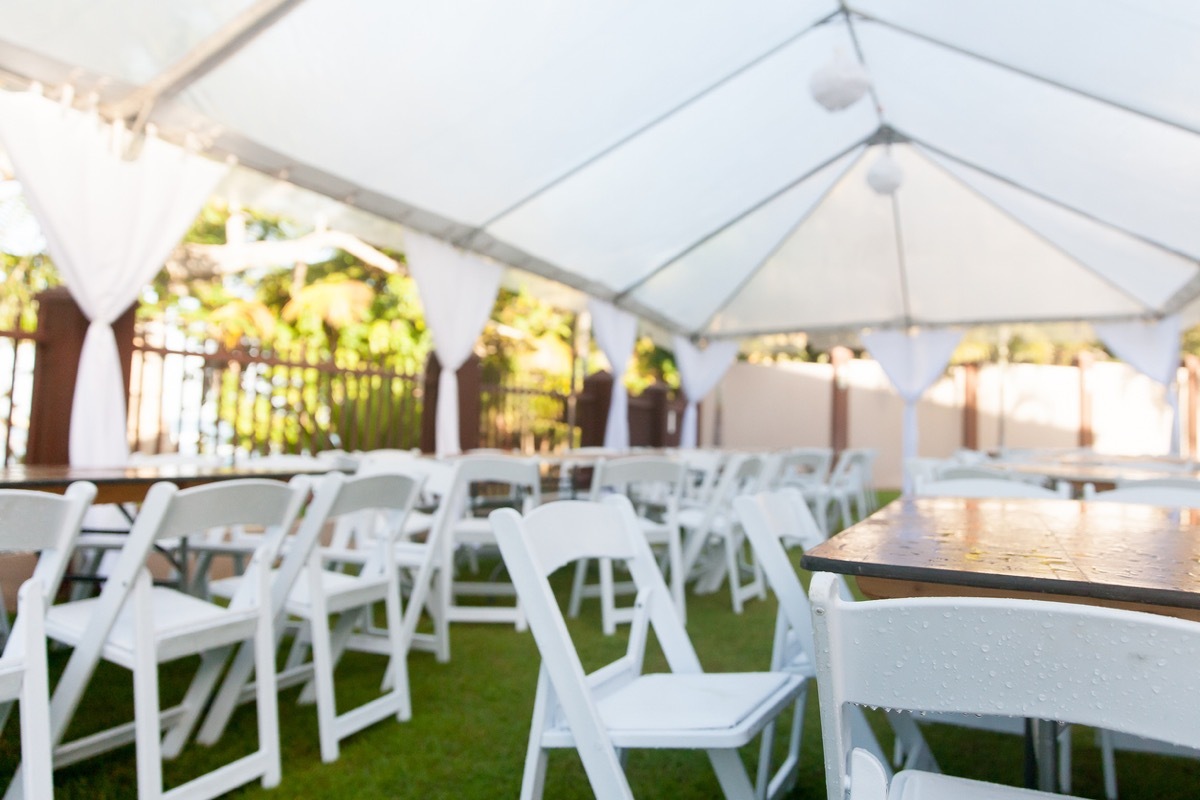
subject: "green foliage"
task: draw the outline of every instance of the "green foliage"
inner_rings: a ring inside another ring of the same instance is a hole
[[[34,299],[38,293],[61,284],[61,280],[49,257],[43,254],[19,256],[0,251],[0,330],[16,330],[31,332],[36,331],[36,303]]]

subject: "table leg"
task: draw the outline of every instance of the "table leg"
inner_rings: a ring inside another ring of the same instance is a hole
[[[1052,720],[1026,719],[1025,770],[1025,783],[1027,787],[1047,792],[1058,792],[1058,723]]]

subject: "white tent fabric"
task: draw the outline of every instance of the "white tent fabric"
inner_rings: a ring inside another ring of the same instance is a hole
[[[674,355],[687,403],[682,423],[680,441],[680,448],[694,448],[697,444],[697,404],[711,392],[736,359],[739,347],[737,343],[729,341],[713,342],[702,350],[683,337],[675,336],[674,341]]]
[[[500,266],[426,236],[412,235],[406,240],[406,253],[411,274],[416,283],[441,369],[438,384],[438,399],[435,426],[435,448],[438,457],[461,453],[457,372],[471,355],[474,344],[490,316],[499,288],[502,270]]]
[[[73,466],[109,466],[125,464],[128,456],[123,374],[111,323],[137,299],[192,222],[227,166],[198,156],[148,135],[135,159],[122,158],[128,140],[121,128],[101,124],[95,116],[69,110],[34,93],[0,93],[0,136],[47,242],[48,249],[74,299],[91,322],[82,349],[70,427],[70,459]]]
[[[593,338],[611,366],[613,378],[613,388],[606,422],[604,447],[620,450],[627,449],[630,444],[628,413],[628,393],[624,383],[624,377],[636,343],[637,318],[605,302],[593,300],[589,302]]]
[[[1180,446],[1178,400],[1176,385],[1181,353],[1181,325],[1178,315],[1155,321],[1140,321],[1117,323],[1093,324],[1094,332],[1116,356],[1164,387],[1166,400],[1171,413],[1172,431],[1170,450],[1171,454],[1178,454]]]
[[[911,329],[907,331],[890,330],[864,331],[861,338],[864,345],[886,374],[904,402],[904,413],[902,439],[902,459],[905,464],[918,455],[919,435],[917,411],[917,402],[921,396],[942,374],[963,335],[962,331],[951,329]],[[903,480],[903,493],[908,496],[913,490],[911,478],[906,468]]]
[[[44,0],[0,5],[0,84],[20,90],[34,78],[56,89],[68,82],[109,116],[156,123],[166,136],[198,135],[219,155],[236,154],[242,164],[519,268],[561,281],[683,335],[710,340],[773,332],[1065,320],[1124,321],[1195,313],[1200,287],[1200,59],[1200,4],[1163,0],[1139,2],[1056,0],[764,0],[752,4],[614,0],[418,3],[411,0],[214,0]],[[827,112],[808,93],[809,78],[840,48],[859,60],[871,76],[871,93],[843,111]],[[904,177],[896,194],[881,197],[865,184],[877,150],[889,145]]]

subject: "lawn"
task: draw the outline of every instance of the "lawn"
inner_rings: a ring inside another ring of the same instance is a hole
[[[283,755],[283,781],[274,791],[252,785],[233,796],[252,798],[481,798],[518,796],[539,658],[532,637],[505,625],[453,625],[451,661],[438,665],[430,654],[414,652],[409,661],[414,713],[409,723],[384,722],[344,741],[338,762],[326,766],[319,760],[315,707],[296,704],[297,688],[284,693],[280,707]],[[689,595],[689,630],[703,665],[710,671],[764,669],[768,664],[775,609],[774,599],[750,602],[742,616],[731,613],[727,592],[704,596]],[[1021,744],[1017,738],[928,725],[926,736],[946,772],[1011,783],[1022,779]],[[635,796],[648,799],[705,800],[721,795],[704,755],[670,751],[631,753],[627,769]],[[1169,800],[1196,797],[1200,786],[1200,761],[1118,753],[1122,799]],[[127,798],[136,795],[136,772],[132,745],[55,773],[57,798]],[[191,745],[165,770],[168,787],[252,748],[255,735],[253,706],[246,706],[215,748]],[[107,666],[99,673],[80,710],[73,734],[130,718],[133,691],[127,671]],[[569,626],[587,667],[592,669],[624,652],[623,636],[605,637],[600,633],[598,604],[592,600]],[[789,797],[818,798],[825,796],[816,692],[811,693],[807,711],[804,753],[799,783]],[[554,800],[592,797],[579,760],[572,751],[558,751],[551,756],[545,796]],[[379,657],[350,654],[339,669],[339,697],[354,703],[374,692],[383,668]],[[1073,750],[1075,793],[1087,797],[1103,797],[1098,752],[1089,731],[1077,731]],[[194,661],[169,665],[163,687],[165,702],[179,697]],[[16,724],[9,724],[0,745],[0,775],[11,774],[17,751]],[[874,718],[886,748],[891,744],[884,721]],[[560,596],[566,597],[567,575],[556,576]],[[650,671],[664,668],[657,653],[647,662]],[[51,663],[60,669],[66,655],[55,652]],[[756,756],[753,745],[743,753],[750,764]]]

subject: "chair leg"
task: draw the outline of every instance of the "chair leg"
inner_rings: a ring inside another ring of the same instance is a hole
[[[682,563],[683,559],[681,537],[679,532],[676,528],[668,534],[667,547],[667,560],[671,593],[681,620],[686,625],[687,618],[685,588],[685,577]]]
[[[1101,753],[1104,787],[1106,800],[1118,800],[1118,790],[1115,760],[1115,749],[1113,745],[1113,738],[1110,731],[1101,729],[1099,733],[1099,741]]]
[[[221,737],[239,703],[242,690],[249,680],[254,670],[255,652],[247,642],[238,648],[228,671],[196,736],[198,742],[207,746],[215,744]]]
[[[177,757],[193,732],[198,721],[215,689],[233,648],[226,647],[204,653],[201,658],[201,663],[181,703],[182,716],[168,731],[162,742],[162,753],[164,758],[171,759]]]
[[[754,789],[738,752],[733,749],[713,749],[706,752],[726,798],[750,798],[754,796]]]
[[[24,613],[25,635],[25,673],[22,680],[20,699],[20,731],[24,794],[26,798],[50,797],[53,790],[52,744],[48,706],[49,696],[44,626],[44,601],[39,582],[22,592],[18,605]]]
[[[406,721],[411,719],[412,711],[409,679],[407,667],[407,657],[408,647],[403,634],[403,612],[398,584],[389,592],[385,602],[385,613],[387,620],[388,634],[391,647],[391,668],[390,673],[392,684],[391,688],[398,696],[400,700],[397,716],[398,721]],[[386,685],[380,688],[386,690]]]
[[[604,634],[610,636],[616,633],[615,611],[615,592],[612,560],[607,558],[597,559],[599,567],[600,595],[602,623],[602,630]]]
[[[736,532],[730,529],[723,538],[726,565],[733,609],[734,613],[741,614],[743,610],[743,606],[740,589],[740,581],[736,550]]]
[[[261,613],[254,641],[256,700],[256,706],[259,742],[259,750],[264,760],[264,771],[261,781],[263,788],[272,788],[278,785],[281,779],[281,761],[275,657],[276,647],[271,614],[269,593],[263,593],[259,600],[264,606]]]
[[[585,558],[577,561],[572,585],[572,589],[568,605],[568,615],[572,618],[577,618],[580,612],[583,596],[587,571],[590,560]]]
[[[334,693],[333,670],[329,623],[323,607],[319,610],[314,606],[314,617],[311,621],[312,633],[313,677],[311,684],[315,687],[321,757],[323,762],[332,763],[338,759],[339,749],[336,727],[336,702]]]
[[[135,743],[137,768],[138,800],[151,800],[162,796],[162,763],[160,747],[161,725],[157,661],[155,654],[153,624],[148,614],[138,613],[135,620],[134,695]],[[149,593],[149,574],[142,570],[135,593]],[[148,598],[142,603],[138,603],[139,610],[148,606]]]
[[[532,717],[532,721],[523,773],[520,800],[539,800],[543,797],[548,758],[548,752],[541,745],[546,719],[549,688],[549,680],[544,668],[539,669],[539,674]]]

